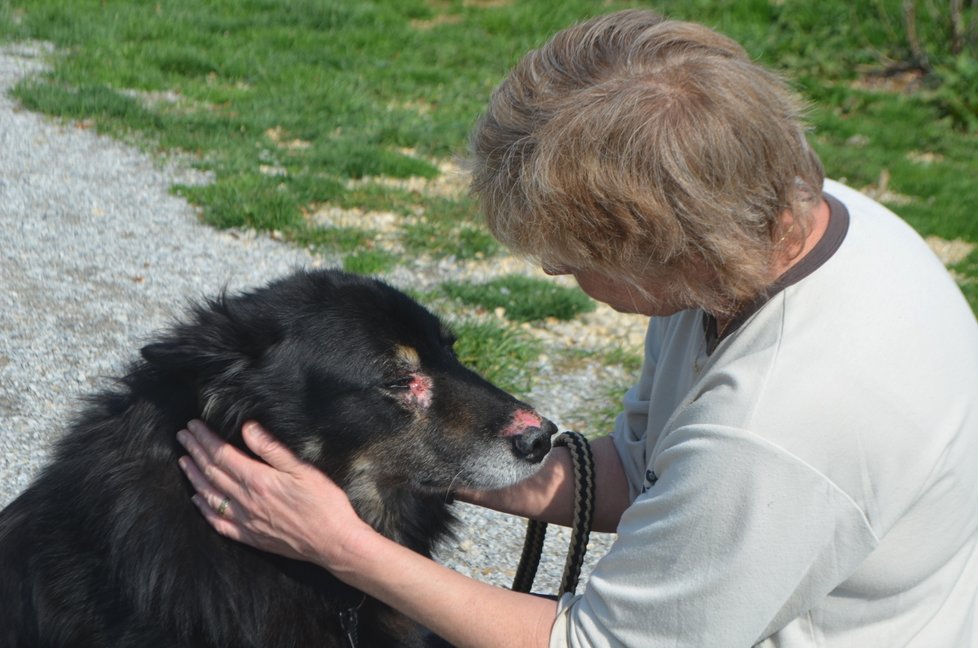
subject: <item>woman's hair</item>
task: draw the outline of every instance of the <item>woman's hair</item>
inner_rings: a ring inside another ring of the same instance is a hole
[[[717,314],[731,311],[736,303],[755,296],[771,281],[771,260],[778,249],[798,249],[808,231],[811,211],[821,198],[822,164],[806,142],[801,104],[782,79],[752,62],[737,42],[699,25],[668,20],[648,11],[630,10],[598,17],[560,32],[541,48],[526,55],[493,93],[488,108],[471,135],[472,187],[494,235],[514,251],[541,263],[620,276],[640,289],[649,279],[670,284],[686,302]],[[785,211],[795,216],[790,230],[781,226]]]

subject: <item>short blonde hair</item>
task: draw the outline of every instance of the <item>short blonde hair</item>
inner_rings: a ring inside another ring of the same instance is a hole
[[[669,282],[686,301],[714,313],[729,312],[737,303],[757,295],[770,281],[771,262],[780,246],[803,240],[813,207],[819,202],[824,174],[820,161],[806,141],[802,105],[783,80],[753,62],[736,42],[701,25],[667,20],[649,11],[629,10],[598,17],[560,32],[541,48],[526,55],[493,93],[488,108],[471,135],[472,191],[480,203],[493,235],[514,251],[541,263],[602,272],[639,286],[650,278]],[[794,215],[795,227],[782,232],[781,217],[787,211]]]

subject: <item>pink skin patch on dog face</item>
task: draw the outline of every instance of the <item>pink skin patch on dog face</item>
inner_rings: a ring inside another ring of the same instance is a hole
[[[410,380],[406,397],[409,404],[417,408],[426,409],[431,405],[433,396],[433,383],[430,377],[420,372],[420,358],[416,349],[409,346],[400,345],[395,348],[395,353],[399,365],[410,372]]]
[[[502,432],[502,437],[509,437],[518,435],[523,433],[530,428],[538,428],[542,426],[542,419],[536,414],[529,410],[521,409],[516,411],[511,421]]]
[[[431,405],[432,399],[432,380],[427,376],[416,372],[412,377],[409,387],[409,395],[408,400],[413,405],[425,409]]]

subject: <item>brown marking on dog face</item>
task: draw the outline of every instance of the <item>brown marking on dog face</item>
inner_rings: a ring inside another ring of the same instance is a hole
[[[343,487],[354,508],[363,520],[389,537],[396,535],[394,530],[387,528],[387,504],[377,481],[377,475],[385,474],[370,455],[369,446],[362,454],[354,459],[344,482]],[[395,537],[391,539],[399,540],[401,538]]]
[[[395,349],[395,356],[399,364],[413,372],[419,370],[421,365],[420,360],[420,356],[415,348],[405,345],[398,345]]]

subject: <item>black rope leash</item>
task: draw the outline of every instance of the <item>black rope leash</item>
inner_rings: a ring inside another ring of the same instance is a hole
[[[594,513],[594,485],[595,473],[593,456],[588,442],[583,435],[572,431],[566,431],[554,437],[553,446],[567,446],[571,455],[575,481],[574,518],[570,543],[558,594],[558,598],[568,592],[575,593],[586,551]],[[514,591],[529,593],[539,566],[548,523],[529,520],[523,549],[512,587]]]

